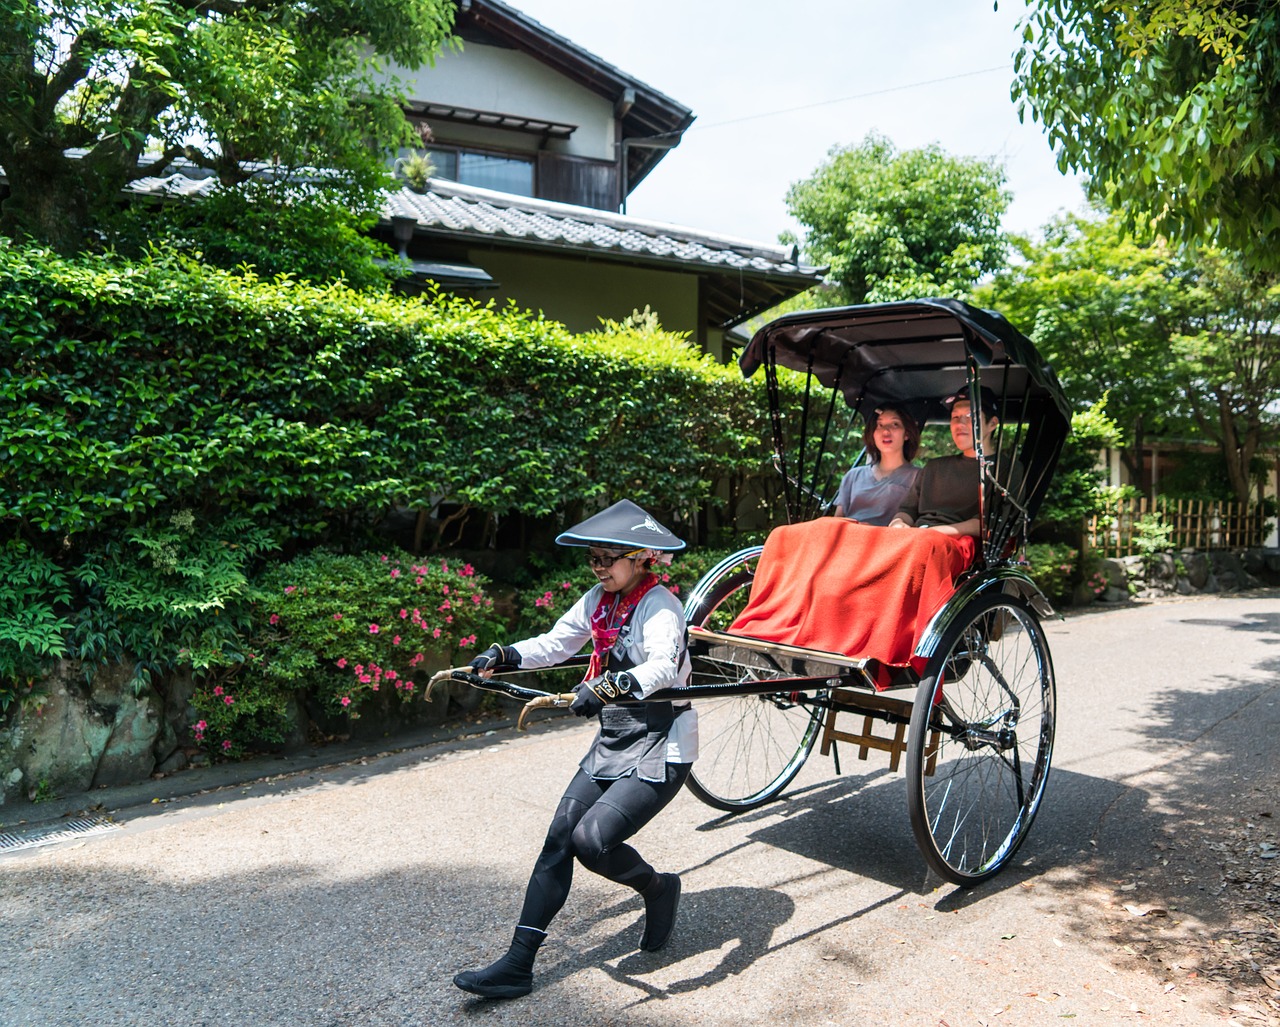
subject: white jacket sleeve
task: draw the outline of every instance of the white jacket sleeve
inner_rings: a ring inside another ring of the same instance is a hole
[[[512,644],[521,656],[521,667],[533,670],[555,666],[580,652],[591,639],[590,616],[595,610],[603,590],[598,584],[588,590],[546,633]]]

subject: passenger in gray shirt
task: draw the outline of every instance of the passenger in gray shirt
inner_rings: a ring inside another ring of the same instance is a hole
[[[887,405],[876,409],[867,423],[864,434],[864,445],[871,462],[851,468],[842,479],[836,498],[835,514],[863,523],[880,526],[887,525],[901,506],[919,473],[919,468],[910,462],[919,448],[920,431],[915,419],[900,406]]]

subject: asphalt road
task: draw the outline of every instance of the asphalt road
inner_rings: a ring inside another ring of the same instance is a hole
[[[503,951],[550,814],[590,735],[577,721],[542,722],[526,736],[503,731],[159,802],[145,801],[146,790],[99,796],[120,827],[56,845],[0,853],[0,1024],[10,1027],[57,1025],[398,1025],[419,1024],[960,1025],[1273,1024],[1262,977],[1243,986],[1214,971],[1221,947],[1239,942],[1221,845],[1229,839],[1239,860],[1259,859],[1277,839],[1280,725],[1280,591],[1095,612],[1047,625],[1058,676],[1058,743],[1044,807],[1015,863],[993,881],[965,893],[929,875],[911,837],[902,776],[845,755],[842,776],[815,754],[783,800],[749,814],[726,818],[684,792],[636,842],[656,867],[685,875],[677,935],[660,954],[637,952],[641,905],[636,897],[582,870],[538,962],[534,995],[508,1003],[472,999],[451,986],[452,974],[487,962]]]

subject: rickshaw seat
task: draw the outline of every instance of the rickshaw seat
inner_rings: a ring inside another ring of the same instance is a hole
[[[757,563],[749,601],[728,629],[729,633],[797,647],[839,653],[891,667],[909,667],[917,642],[932,616],[954,592],[956,578],[974,562],[979,548],[974,538],[958,538],[923,529],[894,529],[865,525],[842,518],[826,517],[773,529]]]

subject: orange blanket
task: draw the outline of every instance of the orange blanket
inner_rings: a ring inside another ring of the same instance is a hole
[[[906,666],[929,619],[954,591],[954,578],[971,563],[976,552],[976,539],[949,537],[924,529],[888,529],[827,516],[818,520],[777,528],[769,535],[758,563],[748,605],[729,627],[731,633],[861,658],[871,658],[892,666]]]

